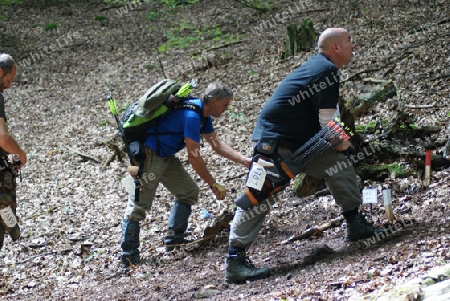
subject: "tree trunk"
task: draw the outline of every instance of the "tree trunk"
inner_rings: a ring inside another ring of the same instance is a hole
[[[396,88],[393,82],[389,80],[380,85],[376,86],[371,92],[365,93],[354,99],[349,100],[345,105],[346,108],[350,110],[351,114],[355,117],[361,116],[367,113],[370,108],[374,105],[379,102],[390,98],[396,95]]]
[[[314,29],[313,23],[308,19],[304,19],[301,24],[299,28],[293,24],[288,25],[286,29],[286,50],[283,56],[283,60],[289,57],[295,55],[301,51],[307,51],[314,46],[317,35]]]

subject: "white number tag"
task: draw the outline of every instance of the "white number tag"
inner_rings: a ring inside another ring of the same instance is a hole
[[[368,203],[377,204],[378,202],[377,193],[377,189],[375,188],[364,188],[362,192],[363,194],[363,203]]]
[[[263,166],[260,165],[256,163],[253,163],[251,170],[250,170],[246,184],[247,187],[253,188],[259,191],[261,191],[262,188],[265,180],[266,172]]]
[[[7,208],[0,209],[0,215],[6,226],[10,228],[15,226],[17,222],[16,218],[10,207],[5,207]]]

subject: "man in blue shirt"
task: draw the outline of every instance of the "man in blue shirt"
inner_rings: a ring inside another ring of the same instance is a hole
[[[189,109],[177,109],[166,115],[154,126],[148,130],[148,136],[145,142],[146,158],[143,165],[143,174],[141,178],[141,189],[137,203],[134,199],[129,198],[122,223],[121,260],[124,265],[136,264],[139,260],[139,221],[146,218],[146,211],[150,210],[158,186],[161,182],[177,199],[172,207],[168,222],[168,232],[164,239],[167,250],[171,250],[176,245],[187,243],[184,234],[188,226],[188,220],[191,213],[191,206],[198,201],[199,187],[184,168],[175,154],[185,147],[187,148],[188,160],[194,170],[211,188],[217,199],[225,199],[226,189],[216,182],[214,178],[208,170],[200,153],[201,135],[208,142],[216,153],[248,168],[251,163],[251,159],[234,150],[224,142],[220,140],[215,131],[212,122],[212,117],[220,117],[222,113],[226,111],[233,96],[233,92],[221,82],[214,82],[209,85],[200,99],[190,99],[189,103],[199,106],[203,112],[202,116],[196,111]]]
[[[246,255],[246,250],[256,238],[264,221],[265,217],[274,201],[270,196],[283,189],[296,174],[302,173],[325,180],[330,191],[340,207],[347,223],[347,231],[346,240],[353,241],[374,236],[374,230],[359,212],[361,197],[356,175],[353,166],[339,163],[348,161],[342,152],[351,146],[350,141],[343,141],[332,150],[325,153],[304,168],[291,159],[294,152],[327,125],[329,121],[340,115],[338,106],[339,88],[339,79],[338,70],[350,62],[355,45],[347,31],[341,28],[329,28],[320,35],[318,42],[319,53],[309,59],[301,66],[288,75],[279,85],[260,113],[252,137],[254,145],[254,156],[263,155],[273,161],[278,171],[275,175],[276,181],[275,187],[262,185],[260,191],[247,187],[244,194],[238,197],[235,204],[241,205],[236,212],[232,224],[229,239],[229,255],[226,262],[225,282],[237,283],[265,278],[270,275],[269,269],[253,267]],[[338,165],[344,167],[332,175],[326,172]],[[250,209],[241,204],[256,204]]]

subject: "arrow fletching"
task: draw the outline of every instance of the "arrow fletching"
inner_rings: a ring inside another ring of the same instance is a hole
[[[115,100],[111,97],[110,96],[108,101],[110,110],[113,115],[117,115],[117,108]]]
[[[175,96],[180,98],[188,96],[197,85],[196,81],[197,80],[193,79],[192,80],[182,86],[176,94],[177,95]]]

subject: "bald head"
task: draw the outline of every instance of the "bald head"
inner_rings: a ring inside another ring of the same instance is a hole
[[[331,48],[331,46],[335,43],[340,43],[348,34],[347,30],[346,30],[342,28],[329,28],[324,31],[323,31],[319,37],[318,42],[319,52],[324,52]]]
[[[351,40],[350,36],[346,29],[342,28],[329,28],[324,30],[319,37],[318,42],[319,53],[321,53],[327,57],[340,69],[351,61],[352,55],[355,45]]]

